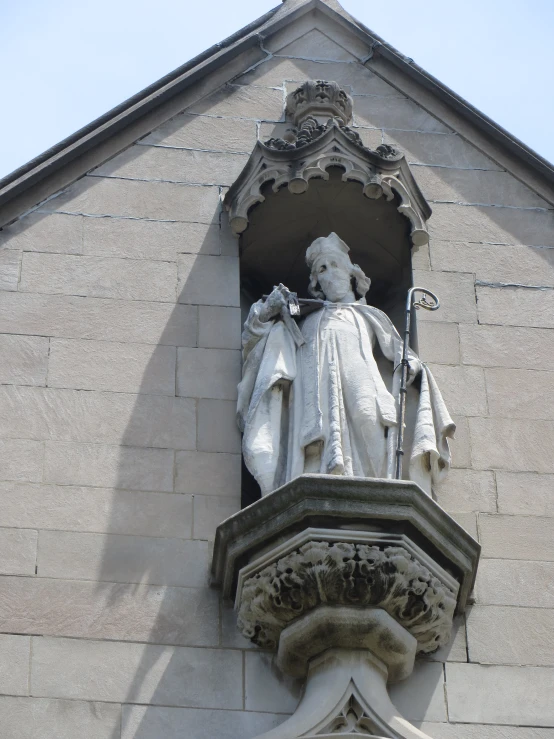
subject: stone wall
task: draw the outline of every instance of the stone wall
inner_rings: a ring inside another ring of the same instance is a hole
[[[246,739],[280,723],[298,702],[300,684],[280,678],[270,655],[252,647],[237,634],[232,611],[207,584],[211,542],[217,524],[240,507],[240,438],[234,422],[235,389],[240,373],[240,324],[237,244],[229,234],[219,202],[243,166],[258,136],[268,137],[281,117],[287,88],[308,78],[333,79],[352,88],[356,127],[369,146],[391,141],[405,151],[432,210],[430,247],[414,253],[415,282],[439,292],[442,310],[422,316],[418,330],[421,355],[430,362],[458,424],[453,470],[447,483],[436,492],[439,502],[483,544],[475,605],[459,624],[451,646],[419,664],[413,677],[391,690],[400,710],[436,738],[552,739],[554,725],[554,547],[553,543],[554,339],[553,207],[496,163],[500,158],[473,145],[401,91],[358,63],[368,52],[327,29],[306,28],[288,38],[284,31],[267,46],[267,60],[183,112],[0,233],[0,450],[2,457],[0,528],[0,724],[9,739],[214,739]]]

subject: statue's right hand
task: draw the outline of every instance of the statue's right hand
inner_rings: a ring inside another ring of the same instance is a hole
[[[283,293],[281,286],[274,288],[270,295],[267,297],[261,310],[259,316],[262,321],[268,321],[280,314],[282,310],[287,308],[288,304],[287,299]]]

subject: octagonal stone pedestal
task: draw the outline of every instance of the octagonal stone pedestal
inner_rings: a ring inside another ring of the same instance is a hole
[[[449,641],[454,613],[463,611],[474,581],[480,546],[413,482],[304,474],[223,522],[217,529],[212,568],[213,583],[223,588],[225,597],[234,598],[241,632],[259,646],[277,650],[277,665],[288,675],[307,677],[304,695],[294,715],[262,739],[285,739],[368,736],[418,738],[426,736],[401,717],[389,699],[386,684],[409,677],[417,653],[430,653]]]

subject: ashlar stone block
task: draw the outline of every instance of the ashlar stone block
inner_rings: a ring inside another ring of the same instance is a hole
[[[11,575],[35,575],[35,567],[37,559],[37,549],[38,531],[19,528],[0,528],[0,574]]]
[[[554,517],[554,475],[527,473],[514,473],[498,471],[496,474],[499,512],[505,514],[547,516]]]
[[[86,177],[73,184],[69,189],[47,203],[42,212],[63,212],[94,215],[188,222],[215,223],[219,217],[219,188],[161,182],[151,182],[111,178]]]
[[[101,487],[116,487],[133,490],[172,492],[173,484],[174,451],[167,449],[151,449],[90,444],[50,442],[46,444],[44,482],[60,485],[79,485]]]
[[[239,651],[229,650],[162,646],[98,641],[44,638],[34,637],[33,642],[32,673],[33,691],[37,697],[61,697],[76,700],[96,700],[171,706],[186,706],[236,710],[242,708],[242,657]]]
[[[209,151],[250,153],[256,142],[256,125],[254,120],[231,119],[213,116],[191,115],[183,112],[160,126],[139,142],[143,144]]]
[[[194,495],[194,533],[193,538],[203,540],[214,540],[216,528],[222,521],[241,510],[241,499],[238,495],[234,497],[230,495],[220,496],[198,495]]]
[[[354,101],[354,123],[358,126],[367,126],[377,128],[395,129],[436,132],[443,133],[450,133],[450,129],[437,119],[432,116],[416,103],[406,98],[384,98],[377,96],[355,96]]]
[[[467,625],[469,656],[471,662],[477,662],[482,664],[554,666],[554,643],[551,637],[554,630],[554,609],[493,606],[474,606],[468,615]],[[503,633],[499,639],[499,624]]]
[[[424,322],[431,321],[473,324],[477,322],[477,310],[475,296],[474,278],[472,274],[414,270],[413,275],[414,283],[430,289],[438,295],[441,305],[438,311],[419,311],[418,318],[418,326]]]
[[[83,701],[73,701],[1,696],[0,701],[0,723],[6,737],[16,737],[20,739],[73,739],[77,736],[81,739],[113,739],[119,736],[121,717],[120,706],[113,704]]]
[[[445,482],[436,484],[433,489],[438,503],[447,511],[452,511],[456,513],[462,513],[475,511],[496,512],[496,490],[494,473],[486,471],[476,471],[468,469],[451,469]]]
[[[468,723],[525,724],[537,726],[551,726],[554,719],[554,706],[552,700],[554,688],[554,668],[501,666],[448,663],[446,667],[446,676],[449,714],[450,720]]]
[[[41,386],[45,385],[47,372],[49,345],[48,338],[37,336],[23,336],[5,334],[0,336],[0,383],[5,384],[37,385]]]
[[[28,636],[4,634],[0,634],[0,693],[4,695],[19,696],[29,695],[29,687],[30,645],[31,640]]]
[[[83,238],[83,217],[79,216],[58,214],[43,214],[35,211],[26,215],[3,229],[0,233],[0,247],[27,252],[31,251],[72,254],[82,254]]]
[[[275,664],[275,656],[269,653],[258,651],[246,652],[245,659],[245,705],[247,710],[268,712],[293,713],[297,706],[301,696],[303,681],[299,679],[291,678],[280,671]]]
[[[2,462],[2,476],[4,480],[15,481],[40,482],[42,479],[44,455],[44,446],[43,442],[21,439],[0,439],[0,458]]]
[[[424,722],[417,727],[435,739],[554,739],[554,729],[519,726],[495,725],[488,724],[440,723]]]
[[[199,451],[213,452],[239,453],[241,448],[241,438],[236,422],[236,405],[235,401],[212,399],[199,399],[198,404],[198,447]]]
[[[125,300],[140,300],[170,302],[175,302],[177,272],[175,263],[168,262],[52,254],[26,253],[23,258],[20,290],[24,292],[74,295]]]
[[[519,369],[492,368],[485,371],[487,393],[490,415],[512,418],[520,418],[554,420],[554,372]]]
[[[496,163],[458,135],[454,133],[448,135],[425,132],[393,130],[384,130],[384,142],[396,146],[404,152],[409,162],[446,167],[469,168],[496,170],[501,169]],[[419,183],[419,168],[414,170],[414,174]]]
[[[261,87],[248,87],[232,84],[227,84],[212,94],[188,108],[186,112],[190,114],[199,114],[236,118],[260,120],[280,120],[283,114],[283,91],[278,89]]]
[[[281,56],[302,57],[317,60],[342,61],[356,61],[356,56],[347,47],[338,43],[318,28],[312,28],[295,40],[286,43],[286,37],[288,29],[284,30],[281,35],[277,34],[274,38],[269,40],[267,49]],[[362,57],[366,56],[360,48],[357,53]]]
[[[222,152],[211,152],[136,144],[93,171],[94,175],[121,177],[151,181],[163,181],[193,184],[230,186],[238,176],[246,163],[248,155]]]
[[[150,302],[130,301],[0,292],[0,329],[3,333],[24,334],[135,343],[161,344],[175,346],[195,346],[197,329],[197,307]]]
[[[225,496],[235,498],[240,495],[241,479],[241,454],[217,453],[198,451],[177,451],[176,456],[176,473],[175,488],[177,492],[196,495]]]
[[[190,646],[217,646],[219,639],[219,599],[217,593],[207,588],[178,588],[138,584],[118,584],[42,578],[0,577],[0,628],[4,631],[26,634],[75,638],[141,642]]]
[[[431,368],[449,410],[453,413],[458,413],[467,416],[483,415],[487,413],[487,399],[484,373],[482,369],[478,367],[456,366],[433,364]]]
[[[152,706],[124,706],[121,739],[147,739],[147,737],[159,737],[163,735],[163,739],[181,739],[185,736],[197,739],[209,739],[216,736],[220,739],[235,739],[239,737],[255,737],[283,723],[285,716],[278,714],[206,709],[194,709]]]
[[[208,561],[208,547],[206,542],[178,539],[65,532],[41,531],[38,550],[38,576],[48,578],[92,580],[97,581],[131,583],[135,582],[182,587],[201,587],[207,584]]]
[[[443,663],[421,661],[416,663],[413,673],[408,679],[390,686],[389,691],[391,699],[404,718],[410,721],[446,721],[447,717],[444,690]]]
[[[456,425],[455,439],[449,440],[452,456],[452,468],[468,468],[472,466],[471,457],[470,437],[468,420],[466,417],[453,415],[453,419]]]
[[[549,421],[541,421],[522,419],[488,418],[469,418],[471,441],[471,450],[473,465],[477,469],[496,469],[512,471],[550,473],[554,473],[554,458],[551,453],[554,437],[554,423]]]
[[[489,515],[480,516],[480,540],[483,547],[483,556],[488,558],[501,559],[545,561],[554,561],[554,538],[552,534],[554,526],[554,519],[544,517],[538,518],[534,516],[507,516],[498,514],[493,516]]]
[[[176,347],[75,340],[52,339],[48,364],[48,385],[52,387],[110,391],[175,396]],[[193,348],[185,351],[198,351]]]
[[[205,256],[181,255],[178,264],[179,276],[178,287],[179,303],[238,307],[240,303],[239,292],[239,263],[238,258],[229,256]]]
[[[82,532],[122,534],[145,536],[190,538],[192,534],[192,496],[180,495],[85,487],[76,487],[69,485],[53,485],[12,482],[0,482],[0,494],[2,502],[0,509],[0,526]]]
[[[190,348],[180,348],[178,352],[177,371],[177,395],[193,398],[214,398],[234,400],[237,395],[237,387],[241,377],[241,352],[237,350],[220,349]]]
[[[481,325],[463,325],[459,326],[462,360],[463,364],[471,364],[486,367],[501,367],[543,370],[551,370],[554,353],[554,332],[547,329],[539,329],[524,327]]]
[[[21,256],[21,252],[11,249],[0,249],[0,290],[5,291],[13,291],[17,290],[20,277]]]
[[[212,306],[202,306],[198,307],[199,325],[198,343],[200,347],[220,349],[240,349],[242,327],[241,312],[239,308]]]
[[[554,573],[554,563],[535,561],[483,559],[480,564],[477,576],[475,593],[478,605],[494,605],[545,608],[554,609],[554,589],[545,587],[545,583],[553,583]]]
[[[476,292],[478,301],[479,319],[480,324],[492,324],[508,326],[525,326],[541,328],[554,328],[554,290],[548,289],[528,289],[521,287],[498,287],[476,286]]]
[[[446,365],[458,365],[460,362],[460,351],[458,331],[458,326],[453,323],[448,323],[424,321],[418,321],[417,326],[418,354],[423,361]]]
[[[188,223],[120,218],[85,218],[83,230],[83,253],[93,256],[118,257],[126,259],[143,259],[176,262],[178,254],[184,253],[219,254],[221,250],[219,225],[196,223]]]

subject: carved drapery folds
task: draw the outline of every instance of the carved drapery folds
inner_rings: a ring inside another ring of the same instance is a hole
[[[432,212],[415,181],[403,154],[390,145],[382,145],[373,150],[365,147],[358,133],[350,125],[352,113],[352,98],[334,82],[317,80],[304,83],[287,97],[286,116],[291,125],[281,138],[272,138],[264,143],[258,141],[246,166],[226,195],[225,202],[233,232],[238,235],[248,227],[248,213],[253,206],[265,200],[262,190],[266,184],[271,182],[274,193],[286,185],[291,193],[298,194],[306,191],[312,178],[329,179],[329,170],[334,167],[343,169],[342,181],[358,181],[362,187],[364,195],[370,199],[384,197],[388,200],[399,199],[398,211],[410,220],[412,244],[416,246],[426,244],[429,238],[425,223]]]

